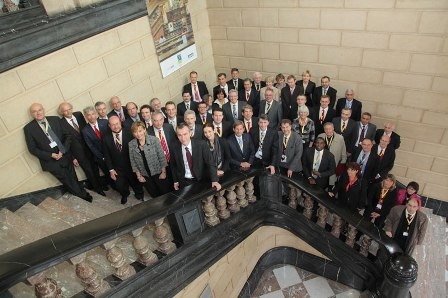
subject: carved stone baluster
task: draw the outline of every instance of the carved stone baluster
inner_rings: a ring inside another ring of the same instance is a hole
[[[238,205],[243,208],[244,208],[248,206],[248,200],[246,199],[246,195],[244,187],[244,181],[242,181],[238,183],[236,187],[236,191],[235,191],[238,201]]]
[[[132,236],[134,237],[133,246],[138,256],[138,257],[137,261],[141,264],[145,266],[148,266],[157,262],[159,260],[158,259],[157,255],[153,253],[150,249],[148,240],[143,236],[143,227],[136,230],[132,231]]]
[[[288,199],[289,201],[288,206],[294,209],[298,208],[297,207],[297,192],[296,188],[292,187],[290,187],[289,190],[289,195]]]
[[[256,201],[256,197],[254,194],[254,185],[253,183],[254,177],[252,177],[246,180],[245,181],[245,185],[246,199],[247,199],[249,203],[255,203]]]
[[[165,254],[169,254],[175,251],[176,249],[176,245],[172,242],[170,241],[169,237],[169,233],[167,229],[163,224],[164,220],[164,218],[162,218],[155,221],[155,227],[153,236],[157,243],[159,244],[158,249],[161,252]]]
[[[365,235],[361,238],[363,238],[361,242],[360,250],[360,254],[366,257],[368,256],[370,246],[372,241],[371,238],[366,235]]]
[[[31,277],[27,279],[28,283],[35,287],[35,293],[36,297],[41,298],[65,298],[62,294],[61,290],[58,286],[56,281],[50,278],[47,278],[42,272],[38,274]]]
[[[349,246],[352,247],[354,246],[356,234],[357,234],[357,230],[354,226],[350,225],[349,224],[348,229],[345,243]]]
[[[7,11],[10,12],[14,12],[19,10],[19,7],[11,0],[4,0],[4,5]]]
[[[237,203],[237,199],[236,198],[237,196],[234,190],[236,186],[232,186],[228,188],[227,189],[226,197],[227,199],[228,208],[231,213],[235,213],[240,211],[240,207]]]
[[[214,195],[211,195],[202,200],[203,204],[203,209],[205,216],[205,223],[209,226],[214,226],[220,223],[220,221],[218,217],[217,216],[217,210],[214,205],[212,201],[214,199]]]
[[[341,229],[342,223],[342,221],[341,217],[336,214],[333,214],[333,220],[331,233],[334,237],[339,238],[340,236]]]
[[[116,240],[111,241],[103,244],[102,247],[107,250],[106,256],[112,267],[116,269],[115,276],[121,280],[124,280],[136,274],[135,268],[131,266],[128,262],[127,258],[124,256],[123,252],[120,247],[115,246]]]
[[[314,204],[313,200],[308,194],[304,193],[302,195],[304,198],[304,209],[303,213],[306,218],[311,219],[313,212],[313,204]]]
[[[216,206],[219,211],[218,210],[218,215],[220,219],[226,219],[230,217],[230,212],[227,208],[227,202],[224,196],[225,192],[225,190],[221,190],[216,196]]]
[[[81,280],[85,287],[84,291],[88,294],[94,297],[98,297],[110,289],[110,285],[105,281],[100,278],[95,270],[85,261],[86,256],[84,252],[83,254],[77,256],[70,259],[70,262],[76,266],[76,274]]]
[[[318,218],[317,223],[320,227],[325,228],[327,220],[328,214],[329,214],[328,210],[329,209],[324,206],[320,204],[318,204],[319,207],[317,212],[317,216]]]

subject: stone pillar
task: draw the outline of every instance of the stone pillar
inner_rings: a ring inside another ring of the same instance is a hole
[[[256,197],[254,194],[254,185],[253,183],[254,177],[248,178],[250,179],[245,180],[245,186],[246,198],[250,204],[256,202]]]
[[[110,285],[99,277],[96,271],[86,262],[85,257],[86,259],[86,254],[84,253],[70,259],[71,263],[76,266],[76,274],[78,278],[80,278],[85,287],[84,291],[88,294],[94,297],[97,297],[103,294],[110,289]]]
[[[342,221],[341,217],[336,214],[333,213],[333,220],[331,233],[334,237],[339,238],[340,236],[341,229],[342,223]]]
[[[209,226],[214,226],[220,223],[220,221],[218,217],[217,218],[217,213],[218,213],[213,202],[214,196],[215,195],[211,195],[202,200],[203,206],[202,206],[205,216],[205,223]]]
[[[153,253],[150,249],[148,240],[143,236],[143,227],[136,230],[132,231],[132,236],[134,237],[133,246],[138,256],[138,257],[137,261],[141,264],[145,266],[148,266],[157,262],[159,260],[158,259],[157,255]]]
[[[234,192],[235,186],[232,186],[228,188],[227,189],[226,197],[227,199],[228,208],[231,213],[235,213],[240,211],[240,206],[237,204],[236,193]]]
[[[238,205],[243,208],[247,207],[248,205],[248,200],[246,199],[246,195],[244,187],[244,181],[242,181],[237,184],[235,193],[238,200]]]
[[[163,225],[164,219],[165,218],[161,218],[161,219],[155,221],[155,227],[153,236],[157,243],[159,244],[158,249],[161,252],[165,254],[169,254],[175,251],[176,249],[176,245],[172,242],[171,242],[169,238],[169,234],[167,228]]]
[[[289,202],[288,201],[288,206],[294,209],[298,208],[297,207],[297,192],[296,188],[292,187],[290,187],[289,190],[289,194],[288,198]]]
[[[354,226],[350,225],[349,224],[348,229],[345,243],[349,246],[353,248],[355,242],[355,238],[357,233],[357,229]]]
[[[313,210],[313,206],[314,202],[312,198],[307,194],[306,193],[302,193],[302,194],[304,198],[304,208],[303,213],[306,218],[310,219],[312,218]]]
[[[58,286],[56,281],[52,279],[45,276],[43,272],[40,273],[29,278],[27,280],[28,283],[35,287],[35,293],[36,297],[41,298],[65,298],[62,294],[61,290]]]
[[[377,291],[378,297],[399,298],[411,297],[409,290],[415,283],[417,279],[418,269],[417,262],[410,256],[402,254],[393,254],[386,262],[384,266],[384,278]]]
[[[127,258],[124,257],[123,251],[119,247],[115,246],[116,239],[109,242],[103,243],[102,247],[107,250],[106,256],[112,267],[116,269],[115,276],[121,280],[125,280],[131,276],[136,274],[135,268],[131,266],[128,262]]]
[[[360,254],[366,257],[368,256],[369,250],[371,243],[371,238],[366,235],[363,235],[362,238],[360,248]]]
[[[317,213],[318,221],[317,219],[317,224],[321,227],[325,229],[328,213],[329,213],[327,208],[324,206],[320,204],[318,204],[319,207]]]
[[[220,219],[227,219],[229,216],[230,218],[230,212],[227,208],[227,202],[224,196],[225,192],[225,190],[220,190],[216,196],[216,207],[218,210],[218,215]]]

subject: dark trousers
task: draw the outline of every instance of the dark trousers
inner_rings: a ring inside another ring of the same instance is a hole
[[[72,164],[70,161],[65,161],[67,162],[60,161],[58,168],[50,171],[49,172],[54,176],[61,182],[68,192],[72,193],[72,194],[81,198],[86,198],[88,194],[79,182],[76,173]]]
[[[129,190],[129,186],[131,186],[134,191],[136,196],[143,196],[144,194],[142,185],[137,179],[135,174],[131,171],[114,170],[118,173],[115,183],[116,190],[123,196],[129,196],[130,192]]]
[[[90,158],[86,156],[81,156],[77,157],[75,156],[76,160],[77,159],[80,166],[83,170],[89,183],[91,184],[92,188],[96,191],[101,191],[103,190],[103,186],[100,179],[99,172],[99,168],[97,164]]]
[[[170,192],[173,190],[173,184],[169,181],[168,177],[164,179],[159,179],[159,174],[148,177],[144,177],[146,181],[143,185],[152,198],[155,198]]]

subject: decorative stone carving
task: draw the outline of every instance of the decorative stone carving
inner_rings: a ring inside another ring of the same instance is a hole
[[[112,264],[110,265],[116,269],[114,276],[122,280],[124,280],[136,274],[135,268],[128,264],[126,259],[121,248],[120,248],[116,246],[113,247],[107,251],[107,259]]]
[[[213,202],[214,196],[215,195],[211,195],[202,200],[203,206],[202,206],[205,216],[205,223],[209,226],[214,226],[220,223],[220,221],[217,215],[218,212]]]
[[[370,246],[372,241],[371,238],[366,235],[363,235],[362,238],[360,248],[360,254],[367,258],[368,255]]]
[[[246,198],[246,193],[244,187],[244,181],[242,181],[238,183],[236,187],[236,191],[235,191],[238,201],[238,205],[243,208],[247,207],[248,205],[248,201]]]
[[[96,271],[89,265],[85,261],[81,261],[83,262],[76,264],[76,275],[80,278],[82,282],[85,286],[85,292],[93,297],[97,297],[101,295],[110,289],[110,285],[99,277]]]
[[[232,186],[228,188],[227,189],[226,197],[227,199],[228,208],[231,213],[235,213],[240,211],[240,207],[237,203],[237,199],[236,198],[237,196],[234,190],[236,186]]]
[[[142,235],[143,231],[143,228],[140,228],[131,232],[134,238],[133,245],[134,248],[138,256],[138,257],[137,261],[141,264],[145,266],[148,266],[158,261],[158,259],[157,255],[152,252],[149,247],[149,243],[147,239]]]
[[[50,278],[45,277],[44,273],[40,273],[36,275],[27,279],[28,283],[29,283],[35,287],[35,293],[36,297],[41,298],[65,298],[62,294],[61,290],[58,286],[56,281]]]
[[[348,229],[345,243],[349,246],[353,248],[355,242],[355,238],[357,233],[357,229],[353,226],[352,225],[348,225]]]
[[[297,207],[297,193],[296,188],[292,187],[290,187],[289,190],[289,194],[288,201],[289,199],[288,206],[294,209],[298,208]]]
[[[246,198],[249,203],[253,203],[256,202],[256,197],[254,194],[254,185],[253,183],[254,177],[252,177],[246,180],[245,181],[245,186]]]
[[[171,241],[169,237],[169,233],[167,229],[163,224],[164,220],[164,218],[162,218],[155,221],[155,227],[153,236],[157,243],[159,244],[158,249],[161,252],[165,254],[169,254],[175,251],[176,249],[176,245],[172,242]]]
[[[328,214],[329,213],[327,208],[324,206],[320,204],[318,204],[319,207],[317,212],[317,216],[318,218],[317,223],[320,227],[325,228]]]
[[[224,196],[225,192],[225,190],[222,190],[216,194],[216,207],[218,210],[218,215],[220,219],[227,219],[229,216],[230,218],[230,212],[227,208],[227,202]]]
[[[341,217],[336,214],[333,213],[333,220],[331,233],[334,237],[339,238],[340,236],[341,229],[342,223],[342,221]]]
[[[306,218],[310,219],[312,218],[313,210],[313,206],[314,202],[312,198],[307,194],[306,193],[302,193],[302,195],[304,198],[304,209],[303,213]]]

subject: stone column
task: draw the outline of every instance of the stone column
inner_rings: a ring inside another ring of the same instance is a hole
[[[238,200],[238,205],[243,208],[247,207],[248,205],[248,200],[246,199],[246,195],[244,187],[244,181],[242,181],[237,184],[235,193]]]
[[[234,193],[235,186],[232,186],[228,188],[227,189],[226,197],[227,199],[228,208],[231,213],[235,213],[240,211],[240,207],[237,203],[237,199],[236,198],[237,196],[235,192]]]
[[[218,215],[220,219],[226,219],[230,217],[230,212],[227,208],[227,202],[224,196],[225,192],[225,190],[222,190],[216,194],[216,207],[218,210]]]
[[[363,235],[362,238],[360,248],[360,254],[366,257],[368,256],[369,250],[371,243],[371,238],[366,235]]]
[[[292,187],[291,187],[289,189],[289,195],[288,199],[289,201],[288,206],[294,209],[298,208],[297,207],[297,193],[296,188]]]
[[[71,263],[76,266],[76,274],[81,280],[85,287],[84,291],[88,294],[94,297],[97,297],[103,294],[110,289],[110,285],[98,276],[97,272],[86,262],[86,254],[84,253],[70,259]]]
[[[320,204],[318,204],[319,207],[317,213],[318,218],[317,223],[319,226],[325,229],[328,213],[328,209],[324,206]]]
[[[45,276],[43,272],[42,272],[29,278],[27,278],[27,282],[33,286],[35,287],[35,293],[36,297],[41,298],[65,298],[62,294],[61,290],[58,286],[56,281],[52,279]]]
[[[172,242],[170,241],[169,237],[169,233],[167,229],[163,224],[164,220],[164,218],[162,218],[155,221],[155,227],[153,236],[155,241],[159,244],[158,249],[161,252],[165,254],[169,254],[175,251],[176,249],[176,245]]]
[[[334,213],[333,214],[333,220],[331,233],[334,237],[339,238],[340,236],[341,228],[342,224],[342,220],[341,217]]]
[[[138,256],[138,257],[137,261],[141,264],[145,266],[148,266],[157,262],[159,260],[158,259],[157,255],[153,253],[150,249],[148,240],[143,236],[143,227],[136,230],[132,231],[132,236],[134,237],[133,246]]]
[[[304,198],[304,208],[303,212],[304,216],[310,219],[312,218],[313,210],[313,206],[314,202],[312,198],[307,194],[306,193],[302,193],[302,194]]]
[[[250,179],[245,180],[245,186],[246,198],[250,204],[256,202],[256,197],[254,194],[254,185],[253,183],[254,177],[248,178]]]
[[[203,205],[202,208],[204,212],[205,216],[205,223],[209,226],[214,226],[220,223],[220,221],[218,217],[217,216],[217,210],[213,202],[214,196],[215,195],[211,195],[202,200]]]
[[[357,229],[354,226],[350,225],[349,224],[348,229],[345,243],[349,246],[353,248],[355,242],[355,238],[357,233]]]
[[[128,262],[127,258],[124,257],[123,251],[119,247],[115,246],[117,240],[116,239],[109,242],[103,243],[102,247],[107,250],[106,256],[112,267],[116,268],[115,276],[121,280],[125,280],[131,276],[136,274],[135,268],[131,266]]]

